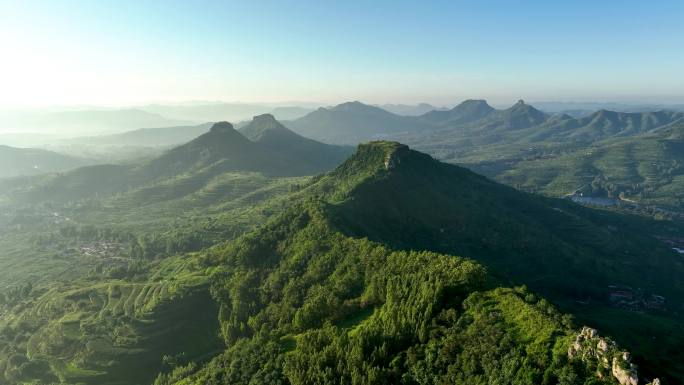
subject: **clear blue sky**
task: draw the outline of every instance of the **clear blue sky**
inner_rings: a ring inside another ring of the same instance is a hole
[[[356,99],[369,102],[430,102],[446,105],[472,96],[503,104],[520,98],[531,100],[571,100],[684,102],[684,0],[640,1],[554,1],[288,1],[60,1],[0,0],[0,104],[130,104],[154,101],[211,100],[242,101],[275,101],[294,100],[336,102]]]

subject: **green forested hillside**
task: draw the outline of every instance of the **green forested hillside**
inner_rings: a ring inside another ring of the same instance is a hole
[[[204,361],[221,350],[217,308],[208,291],[208,273],[188,254],[236,237],[277,211],[277,199],[262,208],[263,202],[288,192],[307,181],[308,177],[284,177],[280,175],[305,175],[334,167],[335,158],[341,160],[349,150],[296,137],[297,142],[275,148],[262,137],[252,142],[225,123],[215,125],[211,132],[152,161],[129,165],[105,165],[82,168],[68,173],[6,181],[0,213],[0,335],[0,383],[150,384],[157,373],[181,364]],[[298,153],[301,147],[311,148],[319,159]]]
[[[201,369],[193,365],[160,375],[156,384],[253,383],[340,383],[357,384],[380,383],[454,383],[458,384],[501,383],[555,384],[560,383],[600,383],[591,364],[568,360],[567,351],[572,339],[571,321],[525,289],[492,289],[515,276],[534,285],[536,277],[530,278],[536,267],[514,248],[526,247],[531,259],[545,251],[548,265],[555,265],[560,271],[587,270],[592,263],[575,255],[576,261],[562,255],[564,248],[571,250],[581,244],[576,240],[558,244],[556,253],[542,244],[551,240],[510,239],[511,245],[495,245],[490,248],[508,255],[521,270],[509,270],[511,264],[486,257],[487,250],[469,250],[482,263],[429,251],[401,251],[450,248],[447,239],[456,243],[468,239],[462,229],[443,231],[449,225],[432,216],[438,206],[447,216],[468,215],[477,208],[468,205],[440,206],[447,201],[472,203],[478,197],[458,195],[463,188],[483,195],[481,203],[486,202],[488,194],[498,194],[502,202],[510,203],[519,217],[499,223],[490,221],[489,234],[496,234],[515,222],[529,230],[546,225],[521,222],[524,215],[554,215],[552,207],[534,204],[532,199],[456,167],[441,164],[393,143],[377,143],[362,147],[347,163],[296,195],[299,203],[265,226],[231,244],[211,250],[202,261],[208,266],[221,266],[212,276],[212,291],[220,304],[221,332],[227,346],[226,352]],[[407,187],[411,183],[415,192],[427,192],[419,178],[431,178],[441,174],[452,195],[437,187],[434,195],[417,199]],[[569,276],[554,278],[536,288],[563,291],[564,279],[575,286],[588,285],[595,277],[576,277],[577,283]],[[432,224],[444,225],[442,236],[430,235]],[[671,262],[675,257],[662,250],[663,263]],[[570,204],[567,208],[579,217],[584,211]],[[553,297],[562,303],[564,294],[555,293]],[[586,224],[602,220],[588,216]],[[416,215],[430,208],[434,209],[421,217]],[[365,203],[379,206],[373,212]],[[601,258],[617,252],[606,251]],[[491,208],[494,217],[501,211]],[[635,317],[624,311],[625,318]]]
[[[173,199],[152,198],[147,191],[135,190],[130,194],[72,204],[49,203],[17,209],[7,206],[0,209],[0,365],[0,384],[42,384],[53,383],[107,385],[122,384],[151,384],[158,372],[191,362],[202,363],[224,349],[219,336],[218,307],[209,294],[209,272],[191,253],[221,242],[225,242],[247,231],[277,210],[277,199],[266,208],[259,207],[261,202],[285,193],[307,179],[271,178],[258,174],[234,173],[221,175],[196,193]]]
[[[0,264],[19,266],[21,255],[33,255],[31,264],[5,277],[0,320],[0,383],[131,384],[299,384],[322,383],[486,384],[495,383],[544,384],[613,384],[612,369],[589,359],[567,356],[580,324],[599,325],[604,333],[625,338],[624,346],[635,354],[642,378],[664,377],[676,384],[682,373],[680,312],[682,295],[680,258],[650,235],[679,231],[678,226],[583,208],[567,201],[542,198],[522,193],[393,142],[376,142],[360,146],[355,154],[331,173],[312,178],[273,178],[261,174],[225,173],[190,195],[156,185],[113,196],[65,204],[54,202],[3,210],[0,220],[6,244],[22,245],[12,254],[3,253]],[[638,312],[612,307],[608,301],[609,285],[628,285],[668,298],[665,308]],[[617,368],[627,367],[617,346],[606,351],[609,358],[618,356]],[[47,272],[45,279],[18,279],[42,274]],[[580,320],[562,315],[551,303]],[[636,326],[645,333],[631,333]]]
[[[556,147],[536,150],[523,156],[514,155],[491,161],[470,159],[464,162],[468,167],[502,182],[521,189],[556,196],[579,194],[617,199],[624,203],[656,207],[681,212],[683,201],[684,181],[682,165],[684,150],[684,141],[676,135],[677,129],[673,127],[661,132],[641,136],[611,139],[597,142],[585,147],[572,146],[568,148]]]
[[[568,362],[566,348],[570,339],[569,318],[563,317],[545,302],[522,289],[487,290],[486,270],[476,263],[456,257],[427,252],[394,251],[364,239],[349,238],[334,230],[314,204],[307,211],[294,210],[259,231],[226,248],[209,253],[207,263],[224,266],[213,275],[213,291],[221,306],[222,335],[228,347],[224,353],[199,370],[194,366],[179,368],[158,378],[155,384],[255,383],[308,384],[444,383],[465,384],[512,382],[535,384],[595,378],[590,368]]]

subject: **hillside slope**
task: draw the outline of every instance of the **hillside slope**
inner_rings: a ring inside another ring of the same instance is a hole
[[[270,114],[257,116],[248,124],[240,129],[241,133],[251,140],[276,152],[284,152],[295,155],[301,163],[310,165],[311,173],[333,169],[353,153],[355,147],[331,145],[306,138],[295,133],[280,123]]]
[[[566,311],[617,336],[626,337],[628,346],[655,371],[668,370],[680,379],[684,372],[674,351],[676,344],[684,342],[680,314],[684,289],[678,278],[684,269],[681,257],[653,237],[663,230],[652,222],[635,217],[587,209],[565,200],[547,199],[523,193],[496,183],[464,169],[438,162],[428,156],[393,143],[380,143],[362,147],[349,161],[318,182],[319,189],[332,199],[330,219],[343,233],[356,237],[364,237],[404,250],[425,250],[467,256],[484,264],[492,275],[506,286],[524,284],[547,297]],[[642,292],[646,301],[652,293],[668,297],[667,311],[658,310],[645,316],[638,312],[616,308],[611,301],[611,286],[629,287]],[[649,332],[644,335],[626,332],[640,327]],[[672,235],[681,234],[681,226],[675,229]],[[671,341],[666,349],[661,343],[666,340]]]
[[[68,156],[45,150],[28,148],[17,148],[0,145],[0,178],[12,177],[26,175],[35,175],[63,171],[83,166],[92,163],[92,160],[77,158]]]
[[[198,191],[226,173],[258,173],[271,177],[283,177],[312,175],[332,169],[352,151],[348,148],[323,144],[299,136],[281,126],[276,120],[268,118],[275,129],[264,128],[253,142],[234,129],[230,123],[224,122],[215,123],[208,132],[183,145],[173,148],[157,158],[137,164],[115,165],[101,165],[77,169],[69,172],[26,181],[22,188],[14,186],[9,193],[12,199],[21,202],[56,201],[76,201],[89,198],[110,196],[114,194],[132,192],[139,189],[154,191],[164,190],[163,196],[182,197]],[[262,123],[254,122],[251,127]],[[0,191],[6,190],[0,185]]]
[[[527,283],[562,304],[578,290],[597,294],[603,291],[601,275],[618,268],[626,280],[638,269],[621,267],[620,262],[632,259],[627,252],[609,246],[619,240],[630,253],[638,251],[642,241],[650,246],[654,268],[664,273],[677,258],[665,248],[627,228],[624,235],[600,229],[608,223],[619,223],[618,217],[602,216],[563,201],[542,201],[490,181],[458,167],[442,164],[394,142],[363,145],[346,163],[293,196],[293,206],[266,225],[234,242],[207,253],[204,264],[219,266],[212,279],[212,290],[221,307],[221,330],[228,349],[203,368],[189,367],[159,375],[158,384],[251,383],[279,382],[288,384],[333,383],[369,384],[402,383],[430,384],[435,383],[477,384],[498,383],[555,384],[573,378],[580,383],[616,383],[604,367],[567,357],[574,335],[569,319],[525,289],[492,288],[511,283]],[[564,220],[580,234],[566,236],[547,226]],[[656,277],[673,292],[680,292],[675,275]],[[475,261],[444,254],[446,250],[468,252]],[[563,280],[556,276],[540,282],[553,269],[563,272]],[[606,266],[595,264],[602,257]],[[603,373],[603,380],[596,377],[596,371]],[[627,235],[636,239],[626,242]]]
[[[40,235],[32,243],[51,257],[51,265],[70,257],[69,244],[87,252],[115,242],[123,245],[97,252],[88,274],[57,280],[50,285],[20,286],[2,300],[0,322],[0,382],[52,382],[110,385],[151,382],[158,371],[155,385],[220,383],[251,384],[347,383],[352,384],[418,383],[490,384],[495,383],[545,384],[572,383],[615,384],[614,372],[635,377],[635,370],[611,339],[577,337],[577,325],[537,294],[542,294],[563,310],[573,312],[583,324],[598,325],[633,351],[642,379],[661,375],[675,383],[682,376],[678,311],[681,304],[681,259],[649,236],[650,222],[584,208],[567,201],[541,198],[516,191],[461,168],[439,162],[396,142],[377,142],[360,146],[355,154],[332,172],[306,181],[255,210],[226,212],[224,219],[210,218],[207,227],[175,211],[169,234],[147,233],[136,237],[110,229],[75,225],[94,208],[113,205],[111,201],[76,206],[69,215],[76,222]],[[610,306],[610,284],[631,284],[645,291],[667,296],[667,306],[635,312]],[[222,228],[246,217],[271,216],[265,224],[235,240]],[[582,353],[584,348],[591,352],[600,341],[606,342],[606,366]],[[12,221],[9,226],[21,235],[31,228]],[[590,297],[591,304],[576,305]]]
[[[622,204],[655,207],[681,213],[684,207],[683,185],[684,181],[683,157],[684,151],[684,142],[679,134],[682,124],[676,124],[648,134],[610,139],[595,142],[588,146],[561,148],[542,148],[522,156],[511,155],[495,161],[480,160],[475,162],[469,161],[464,162],[467,166],[496,180],[521,189],[556,196],[580,194],[586,197],[596,197],[613,199],[615,205]]]

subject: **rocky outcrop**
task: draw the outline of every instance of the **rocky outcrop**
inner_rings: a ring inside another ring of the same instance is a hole
[[[638,385],[639,382],[636,365],[631,362],[631,357],[630,353],[619,349],[616,343],[608,338],[601,337],[596,329],[590,328],[585,326],[576,337],[575,340],[568,349],[568,357],[572,360],[580,360],[595,367],[597,377],[602,378],[611,374],[620,385]],[[659,379],[655,379],[647,385],[660,385]]]
[[[398,166],[401,162],[402,157],[410,152],[409,146],[404,145],[400,145],[393,151],[389,152],[386,156],[384,163],[386,170],[391,170]]]
[[[631,358],[629,352],[623,352],[621,356],[617,356],[613,357],[612,364],[612,374],[618,381],[622,385],[638,385],[638,377],[636,367],[632,362],[631,364]]]

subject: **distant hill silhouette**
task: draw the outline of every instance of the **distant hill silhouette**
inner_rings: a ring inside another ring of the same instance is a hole
[[[327,143],[344,144],[355,144],[365,141],[390,137],[397,134],[417,131],[428,126],[418,121],[413,117],[401,116],[391,113],[385,110],[358,102],[348,102],[329,108],[321,108],[303,117],[286,123],[289,128],[301,135]]]
[[[93,163],[95,161],[72,157],[41,149],[25,148],[18,148],[0,145],[0,178],[11,177],[25,175],[34,175],[67,170]]]
[[[197,190],[224,173],[237,172],[260,173],[270,177],[314,175],[329,170],[338,164],[352,152],[352,148],[328,145],[304,138],[285,128],[270,115],[257,116],[244,130],[253,137],[252,141],[239,132],[229,122],[220,122],[213,124],[210,130],[189,142],[169,150],[159,157],[139,163],[123,165],[102,165],[86,167],[61,174],[47,176],[38,181],[32,181],[30,190],[20,190],[16,194],[17,199],[28,201],[59,200],[79,200],[87,197],[109,195],[143,187],[147,189],[166,190],[168,195],[181,196]]]

